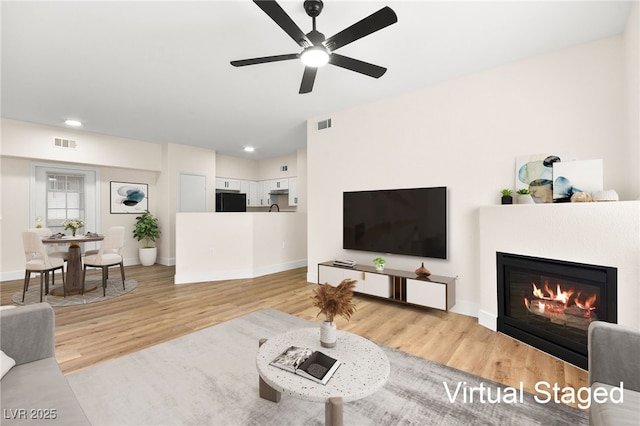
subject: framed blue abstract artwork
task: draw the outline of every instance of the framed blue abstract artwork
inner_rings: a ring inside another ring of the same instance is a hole
[[[110,214],[139,214],[148,209],[148,185],[141,183],[115,182],[111,180],[110,195]]]

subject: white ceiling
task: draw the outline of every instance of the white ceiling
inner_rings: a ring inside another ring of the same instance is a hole
[[[2,117],[62,127],[66,117],[82,121],[86,131],[153,142],[186,144],[211,148],[224,155],[260,159],[289,154],[306,145],[306,119],[340,110],[521,59],[622,33],[633,3],[608,1],[497,1],[355,1],[325,0],[324,8],[316,27],[328,37],[387,5],[395,9],[399,22],[338,50],[342,54],[389,68],[379,80],[329,65],[319,69],[312,94],[298,95],[304,65],[295,60],[235,68],[228,61],[302,51],[295,42],[250,0],[231,1],[41,2],[2,0]],[[304,32],[311,31],[311,22],[300,1],[280,1],[281,5]],[[256,152],[248,155],[241,150],[244,145],[256,146]]]

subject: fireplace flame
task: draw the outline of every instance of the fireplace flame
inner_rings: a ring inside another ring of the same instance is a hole
[[[583,296],[581,291],[576,292],[575,288],[563,289],[558,282],[553,289],[546,280],[539,288],[536,283],[532,282],[532,298],[524,297],[523,301],[528,311],[536,315],[547,318],[555,323],[559,323],[586,330],[590,321],[597,320],[595,312],[597,296],[595,293],[591,295]]]
[[[556,291],[554,292],[549,286],[548,282],[545,280],[544,287],[544,292],[537,287],[535,283],[532,283],[533,289],[533,295],[539,299],[550,300],[560,302],[566,306],[569,302],[570,298],[573,294],[575,290],[571,289],[563,292],[559,284],[556,285]]]
[[[576,306],[580,307],[579,308],[587,310],[589,312],[595,310],[595,306],[594,305],[597,298],[596,294],[591,295],[593,296],[587,297],[582,303],[579,299],[581,294],[581,292],[579,292],[576,297],[575,302]]]

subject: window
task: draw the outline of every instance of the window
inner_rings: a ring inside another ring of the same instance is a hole
[[[66,219],[82,219],[85,223],[85,227],[80,230],[81,233],[90,232],[100,232],[100,200],[99,171],[94,169],[54,164],[34,163],[32,167],[33,171],[31,195],[31,208],[30,227],[40,226],[50,228],[54,234],[59,232],[66,233],[62,224]],[[87,249],[91,243],[85,243]]]
[[[44,219],[47,228],[51,229],[52,233],[64,232],[63,222],[67,219],[78,219],[85,220],[85,193],[84,176],[78,175],[61,174],[48,172],[47,175],[46,217]]]

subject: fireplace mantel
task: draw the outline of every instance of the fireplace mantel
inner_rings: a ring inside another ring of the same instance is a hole
[[[618,268],[618,323],[640,329],[640,236],[640,200],[614,202],[484,206],[479,209],[480,299],[479,324],[495,331],[497,327],[497,291],[496,252],[501,252],[609,266]]]

